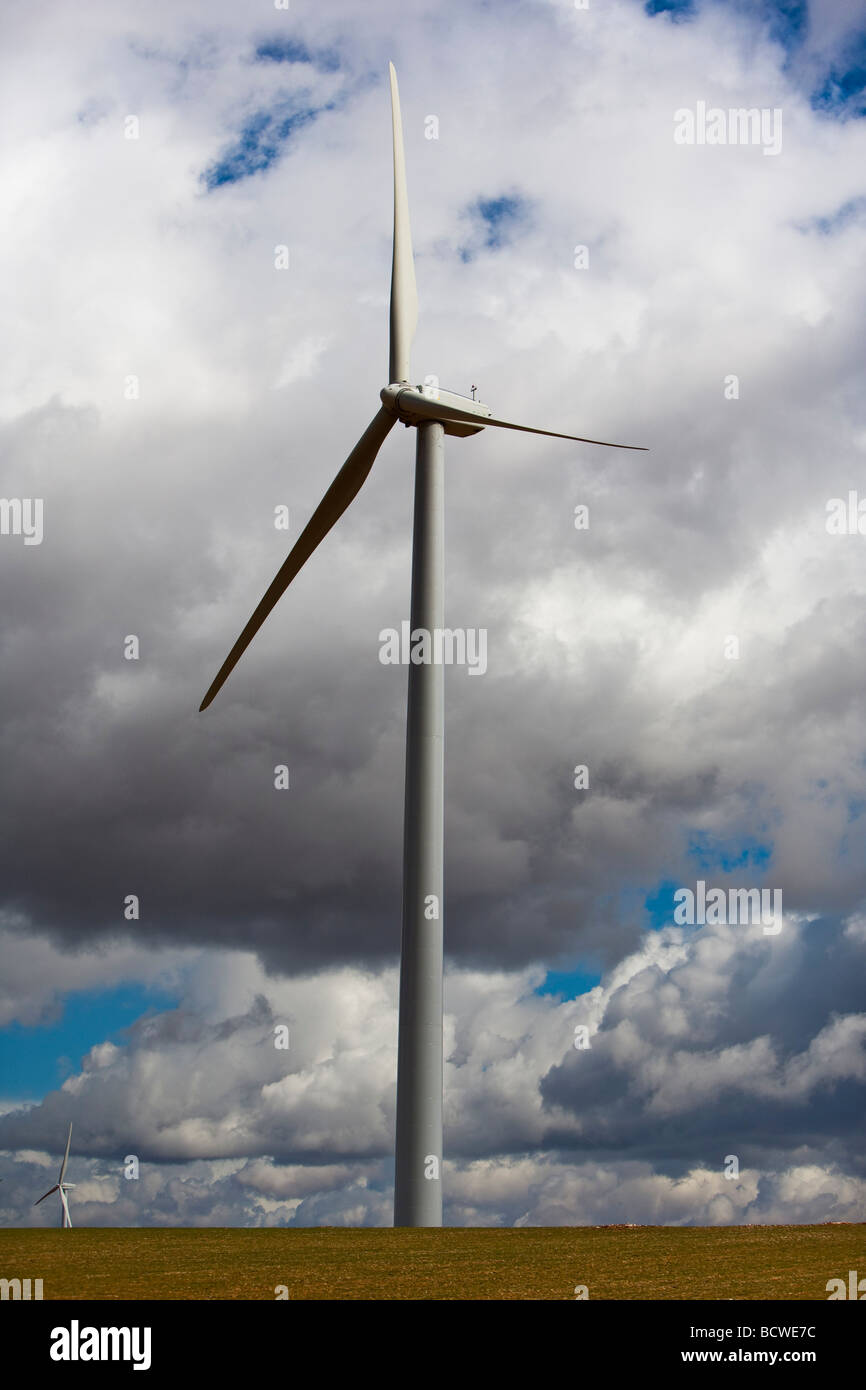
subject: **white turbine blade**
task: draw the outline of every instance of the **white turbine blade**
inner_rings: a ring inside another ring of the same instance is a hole
[[[61,1186],[60,1194],[63,1211],[63,1217],[62,1224],[63,1228],[71,1228],[72,1224],[66,1195],[64,1190]]]
[[[62,1185],[66,1169],[69,1155],[71,1139],[72,1125],[70,1122],[66,1148],[59,1176],[58,1183]]]
[[[199,709],[207,708],[287,587],[357,494],[367,477],[383,441],[396,421],[396,416],[382,407],[345,462],[244,628],[212,683]]]
[[[390,324],[389,383],[410,381],[410,355],[418,318],[418,304],[408,202],[403,135],[397,78],[393,63],[389,63],[392,109],[394,184],[394,213]]]
[[[39,1204],[55,1192],[59,1190],[59,1184],[57,1184],[54,1186],[39,1199],[34,1204],[34,1206]]]
[[[559,438],[601,446],[639,451],[648,451],[648,446],[635,446],[604,441],[531,427],[491,417],[482,422],[485,427],[489,426]],[[477,417],[473,417],[469,412],[459,412],[457,417],[472,423],[478,423]]]
[[[470,424],[478,428],[497,427],[609,447],[643,451],[648,451],[646,446],[635,446],[615,443],[526,426],[496,418],[489,414],[487,407],[479,403],[474,409],[467,409],[439,397],[429,396],[411,387],[398,392],[382,391],[383,399],[392,400],[402,419],[407,417],[414,422],[418,419],[436,419],[446,423],[451,421]]]

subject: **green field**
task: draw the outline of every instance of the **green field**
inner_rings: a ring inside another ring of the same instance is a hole
[[[43,1278],[43,1299],[274,1300],[277,1285],[286,1286],[292,1300],[574,1300],[576,1285],[587,1285],[590,1299],[627,1300],[734,1299],[827,1300],[826,1281],[858,1268],[866,1275],[866,1225],[825,1225],[689,1228],[641,1227],[402,1230],[322,1228],[278,1229],[145,1229],[5,1230],[0,1233],[0,1277]]]

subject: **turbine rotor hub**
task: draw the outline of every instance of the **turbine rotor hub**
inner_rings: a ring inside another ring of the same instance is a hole
[[[420,385],[414,386],[404,382],[390,384],[381,390],[380,396],[385,408],[406,425],[417,426],[429,420],[440,420],[446,434],[464,437],[480,432],[484,427],[484,421],[492,415],[490,409],[480,401],[436,387]],[[453,408],[479,416],[479,424],[450,419],[445,411],[437,411],[437,405]]]

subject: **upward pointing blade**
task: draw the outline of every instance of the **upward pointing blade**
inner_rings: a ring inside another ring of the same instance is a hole
[[[68,1160],[71,1140],[72,1124],[70,1123],[68,1134],[67,1143],[58,1181],[58,1184],[62,1184],[64,1178]]]
[[[411,237],[402,125],[396,72],[393,63],[389,63],[392,109],[394,184],[394,215],[390,323],[389,383],[406,382],[410,381],[410,352],[417,325],[418,311],[417,290]]]
[[[207,708],[291,581],[355,497],[366,479],[383,441],[397,420],[393,414],[381,408],[343,465],[234,645],[210,687],[199,709]]]

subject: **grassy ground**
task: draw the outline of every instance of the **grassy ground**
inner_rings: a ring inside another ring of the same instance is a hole
[[[43,1299],[274,1300],[276,1285],[286,1285],[291,1299],[373,1300],[572,1300],[577,1285],[587,1285],[590,1299],[636,1300],[731,1299],[827,1300],[826,1281],[856,1268],[866,1275],[866,1225],[820,1225],[808,1226],[682,1228],[656,1227],[399,1230],[383,1229],[142,1229],[6,1230],[0,1232],[0,1277],[43,1278]]]

